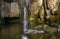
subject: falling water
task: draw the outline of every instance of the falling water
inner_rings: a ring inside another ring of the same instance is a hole
[[[27,7],[30,1],[31,0],[24,0],[25,4],[24,9],[23,7],[24,17],[23,16],[24,20],[23,23],[25,24],[23,25],[24,29],[23,28],[25,34],[25,31],[27,31],[28,23],[27,19],[28,15],[27,17],[28,14],[27,11]]]
[[[24,27],[24,34],[26,30],[27,32],[27,10],[25,6],[23,12],[24,10],[24,23],[23,21],[24,25],[23,24]]]
[[[26,4],[23,9],[24,15],[23,19],[24,17],[23,25],[24,23],[23,28],[24,34],[22,35],[22,39],[28,39],[28,38],[25,33],[27,30],[28,25],[27,16],[28,18],[27,13],[27,8],[26,8],[28,5],[29,0],[24,0],[24,1]]]
[[[26,35],[22,35],[22,39],[28,39]]]
[[[27,19],[27,10],[25,6],[23,10],[24,12],[24,19],[23,24],[24,22],[23,29],[24,35],[22,35],[22,39],[27,39],[27,35],[26,37],[25,33],[27,30],[27,24],[28,26]]]

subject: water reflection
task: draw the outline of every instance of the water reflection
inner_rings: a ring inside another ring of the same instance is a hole
[[[18,24],[20,23],[7,23],[7,25],[2,25],[1,24],[2,28],[0,31],[2,32],[0,34],[2,35],[0,35],[2,39],[17,39],[17,38],[21,39],[22,29],[22,27]]]
[[[26,35],[22,35],[22,39],[28,39]]]

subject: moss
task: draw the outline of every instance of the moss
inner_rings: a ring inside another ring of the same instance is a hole
[[[57,11],[54,12],[58,14],[55,16],[55,17],[58,23],[60,23],[60,6]]]

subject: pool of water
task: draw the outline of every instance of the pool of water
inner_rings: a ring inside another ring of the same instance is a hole
[[[22,28],[23,29],[21,25],[18,23],[10,23],[6,25],[0,25],[2,26],[0,30],[0,37],[1,39],[24,39],[25,38],[21,38],[23,37],[22,36],[23,34]],[[59,37],[58,35],[53,33],[54,34],[28,34],[27,36],[26,34],[25,39],[55,39],[60,39],[60,35]],[[29,37],[27,38],[26,37],[26,36]]]

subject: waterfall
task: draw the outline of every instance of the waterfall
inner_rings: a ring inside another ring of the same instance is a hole
[[[28,25],[27,20],[27,10],[25,6],[24,7],[23,11],[24,13],[24,18],[23,16],[24,20],[23,22],[24,26],[23,24],[23,30],[24,34],[22,35],[22,39],[28,39],[26,35],[25,34],[25,33],[27,30]]]
[[[22,39],[28,39],[26,35],[22,35]]]
[[[24,0],[26,1],[26,5],[27,7],[30,2],[30,0]]]
[[[25,4],[24,8],[23,9],[24,14],[23,18],[24,18],[23,22],[24,26],[23,24],[23,30],[24,34],[22,35],[22,39],[28,39],[28,38],[25,33],[27,30],[28,25],[27,16],[28,18],[27,14],[28,16],[27,12],[27,8],[26,7],[28,6],[29,0],[24,0]]]
[[[25,6],[23,10],[24,12],[24,22],[23,20],[24,26],[23,24],[24,30],[23,28],[25,34],[25,31],[27,31],[27,24],[28,26],[27,19],[27,10]]]

